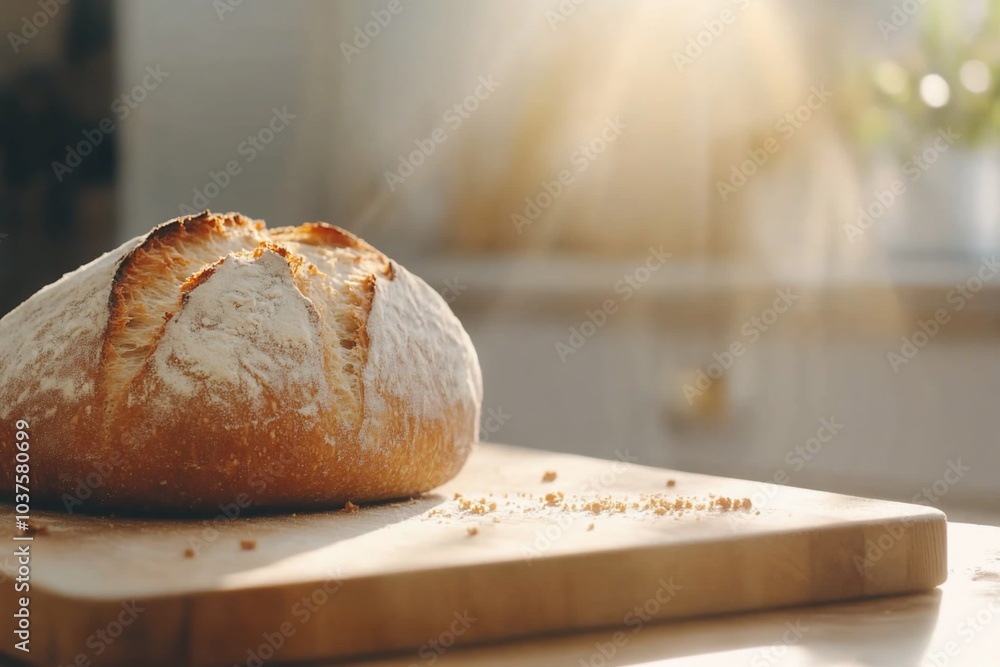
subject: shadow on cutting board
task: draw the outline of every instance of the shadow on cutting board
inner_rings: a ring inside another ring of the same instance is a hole
[[[174,588],[178,591],[217,589],[245,573],[378,530],[427,512],[444,501],[442,496],[431,493],[415,499],[366,505],[358,510],[340,510],[243,516],[237,505],[210,518],[180,519],[99,516],[47,511],[32,513],[32,525],[35,529],[33,574],[67,592],[100,597],[103,581],[115,584],[102,587],[118,596],[142,597],[150,589],[162,596]],[[16,559],[8,555],[0,563],[6,571],[17,570]],[[1,503],[0,514],[13,515],[13,507],[8,503]],[[178,560],[190,566],[178,570]],[[267,583],[277,583],[272,576]]]

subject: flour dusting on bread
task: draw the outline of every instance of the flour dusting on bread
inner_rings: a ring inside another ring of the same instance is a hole
[[[0,320],[0,418],[6,420],[14,418],[29,420],[37,414],[31,409],[15,412],[30,396],[38,398],[39,407],[54,399],[71,402],[80,400],[94,393],[93,377],[99,361],[100,341],[107,319],[108,292],[118,263],[142,238],[132,240],[115,250],[109,252],[44,288]]]
[[[404,268],[396,266],[394,281],[378,280],[368,322],[370,340],[369,359],[364,375],[364,386],[378,387],[400,399],[418,415],[432,417],[441,413],[444,405],[453,405],[461,402],[463,396],[472,396],[477,406],[482,401],[482,381],[478,365],[469,358],[475,352],[466,332],[460,327],[450,326],[450,310],[443,298],[425,283]],[[379,392],[368,399],[365,405],[364,440],[371,442],[382,427],[380,422],[388,407]]]
[[[181,309],[170,318],[148,363],[155,379],[167,390],[187,399],[201,392],[211,400],[223,400],[217,384],[239,392],[257,409],[263,408],[264,388],[286,397],[302,395],[323,400],[326,396],[322,343],[318,333],[320,318],[312,304],[296,287],[287,260],[271,250],[266,250],[257,258],[229,255],[220,262],[206,279],[183,295]],[[289,407],[300,411],[309,401]],[[130,400],[153,398],[130,395]]]

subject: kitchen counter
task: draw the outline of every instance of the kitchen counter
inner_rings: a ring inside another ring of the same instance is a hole
[[[707,298],[767,296],[781,289],[822,296],[824,311],[843,303],[845,310],[858,309],[858,297],[878,301],[883,293],[892,294],[894,304],[913,309],[946,307],[948,292],[973,279],[967,294],[976,293],[969,306],[972,312],[995,315],[1000,304],[1000,282],[993,253],[977,257],[873,258],[851,262],[769,262],[765,265],[736,260],[684,258],[671,256],[645,273],[636,273],[640,266],[650,266],[647,257],[614,258],[556,255],[450,255],[399,257],[399,262],[441,292],[450,303],[461,305],[467,294],[474,299],[532,302],[543,301],[547,307],[569,304],[575,308],[575,299],[617,298],[625,294],[647,303],[696,301],[703,308]],[[659,260],[661,250],[648,256]],[[633,276],[631,283],[622,279]]]
[[[418,666],[435,664],[439,667],[490,667],[513,664],[522,667],[592,666],[597,667],[671,665],[726,667],[806,666],[817,665],[908,667],[982,667],[996,664],[1000,653],[1000,528],[954,523],[948,526],[949,579],[942,587],[922,594],[668,623],[650,623],[634,631],[634,627],[607,628],[586,633],[540,638],[535,640],[446,651],[443,655],[426,652],[364,662],[365,667]]]

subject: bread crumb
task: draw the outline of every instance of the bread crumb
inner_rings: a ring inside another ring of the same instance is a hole
[[[424,517],[445,517],[457,519],[498,513],[502,516],[514,512],[529,514],[542,514],[587,512],[593,515],[615,514],[626,515],[640,515],[678,518],[697,513],[717,514],[753,510],[753,502],[748,498],[731,497],[713,493],[704,495],[678,495],[667,492],[661,493],[655,492],[632,495],[568,495],[561,491],[542,493],[537,496],[527,491],[512,491],[519,500],[497,501],[491,499],[502,495],[490,493],[480,497],[465,497],[460,493],[454,493],[454,502],[428,511]],[[498,519],[494,517],[492,522],[499,523]],[[355,507],[352,503],[347,509]]]
[[[479,532],[478,528],[474,527],[467,528],[467,532],[469,536],[474,536],[478,534]]]
[[[594,523],[590,523],[587,527],[586,531],[587,530],[589,532],[594,530],[595,525]]]
[[[358,512],[360,508],[352,502],[349,499],[345,504],[343,510],[349,513],[354,513]]]
[[[557,471],[546,471],[542,478],[542,482],[551,482],[556,480],[557,476]]]
[[[186,548],[183,553],[184,557],[190,559],[190,558],[194,558],[196,554],[194,550],[191,548]]]
[[[563,499],[564,495],[562,492],[557,492],[555,493],[548,493],[542,500],[543,503],[548,506],[558,506]]]
[[[247,551],[255,549],[257,545],[256,541],[251,539],[245,539],[240,541],[240,546],[241,550]]]
[[[666,483],[666,487],[670,488],[674,487],[676,484],[676,480],[674,479],[668,479]]]
[[[487,498],[483,497],[478,500],[472,500],[460,497],[457,501],[460,509],[470,514],[477,515],[483,515],[489,512],[496,511],[497,507],[497,502],[487,502]]]

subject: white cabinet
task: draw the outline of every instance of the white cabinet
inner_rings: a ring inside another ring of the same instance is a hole
[[[1000,336],[992,335],[990,295],[980,297],[976,326],[958,322],[947,327],[895,373],[886,355],[900,348],[900,334],[848,324],[828,331],[814,320],[822,315],[802,313],[764,333],[735,360],[719,384],[718,404],[701,414],[677,400],[684,374],[706,366],[735,340],[746,340],[739,327],[711,312],[729,307],[718,299],[659,294],[627,304],[563,361],[555,348],[603,297],[584,283],[577,292],[560,288],[528,290],[523,275],[518,281],[490,288],[473,282],[452,304],[473,338],[483,366],[486,408],[500,409],[509,416],[489,440],[610,458],[626,447],[646,464],[771,482],[783,470],[789,484],[910,501],[953,469],[945,496],[919,500],[945,508],[975,508],[1000,514],[1000,451],[996,421],[1000,411]],[[912,331],[919,318],[897,304],[903,331]],[[832,439],[823,419],[838,424]],[[435,271],[428,269],[428,280],[435,285]],[[473,261],[458,273],[470,275]]]

